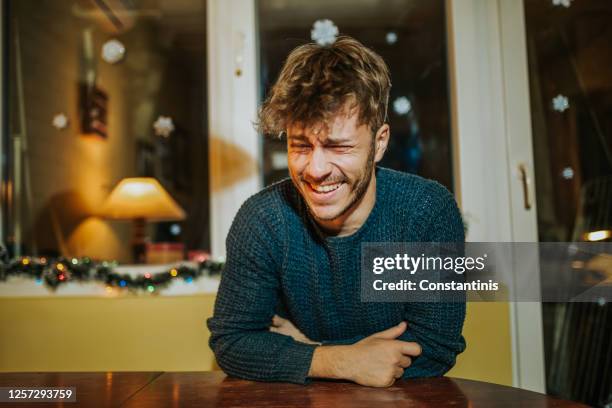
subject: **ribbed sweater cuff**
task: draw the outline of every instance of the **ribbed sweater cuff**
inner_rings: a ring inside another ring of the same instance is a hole
[[[294,342],[291,347],[287,348],[284,352],[282,358],[279,362],[279,377],[284,381],[300,384],[306,384],[310,382],[308,375],[312,361],[314,350],[318,346],[299,342]]]
[[[405,370],[403,377],[404,379],[413,378],[421,378],[442,376],[453,367],[441,363],[434,360],[423,357],[417,357],[413,364]]]

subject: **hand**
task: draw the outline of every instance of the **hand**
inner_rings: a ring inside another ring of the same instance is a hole
[[[352,380],[360,384],[378,387],[385,387],[390,386],[403,375],[405,369],[411,365],[412,358],[421,354],[421,348],[418,343],[395,340],[406,330],[407,325],[404,321],[389,329],[374,334],[352,345],[354,353],[358,358],[353,361],[349,372]]]
[[[319,345],[322,344],[311,340],[302,333],[298,328],[293,325],[291,321],[283,318],[277,315],[273,316],[272,324],[269,328],[270,331],[292,337],[296,341],[308,344],[314,344]]]
[[[404,369],[410,366],[412,358],[421,354],[421,348],[418,343],[401,341],[396,339],[407,329],[407,324],[403,322],[391,328],[374,334],[350,346],[339,346],[319,347],[315,351],[309,375],[330,378],[347,379],[362,385],[377,387],[389,387],[404,374]]]

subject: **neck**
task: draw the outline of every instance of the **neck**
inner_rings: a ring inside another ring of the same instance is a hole
[[[316,220],[317,223],[328,235],[340,237],[352,235],[364,224],[374,207],[376,199],[376,178],[375,173],[373,173],[366,191],[362,197],[347,211],[341,216],[333,220],[328,221]]]

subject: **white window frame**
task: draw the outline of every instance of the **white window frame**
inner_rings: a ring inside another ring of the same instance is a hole
[[[209,145],[211,252],[213,257],[225,257],[225,239],[235,215],[243,202],[262,188],[261,165],[261,143],[252,123],[256,117],[258,102],[258,72],[255,4],[254,0],[207,0],[208,67],[208,99]],[[250,176],[235,180],[225,175],[232,170],[232,166],[243,165],[248,161]],[[236,163],[234,151],[239,151],[242,158],[240,163]]]
[[[449,70],[451,74],[451,99],[455,162],[456,187],[458,198],[469,225],[467,241],[482,242],[538,242],[534,177],[528,180],[527,191],[533,202],[531,209],[525,209],[522,184],[517,168],[522,164],[529,175],[533,175],[533,159],[524,11],[522,0],[446,0],[449,40]],[[510,302],[513,380],[513,386],[545,393],[543,338],[541,304],[533,302]]]

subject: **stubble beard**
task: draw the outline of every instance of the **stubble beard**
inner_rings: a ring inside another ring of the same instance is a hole
[[[326,217],[318,217],[310,207],[305,197],[302,197],[306,205],[311,216],[317,220],[324,221],[333,221],[343,216],[352,209],[359,203],[366,193],[373,175],[375,152],[375,143],[373,139],[367,158],[365,171],[358,178],[355,184],[355,186],[352,190],[353,196],[350,202],[341,211],[334,215]],[[300,175],[299,179],[302,183],[305,181]]]

